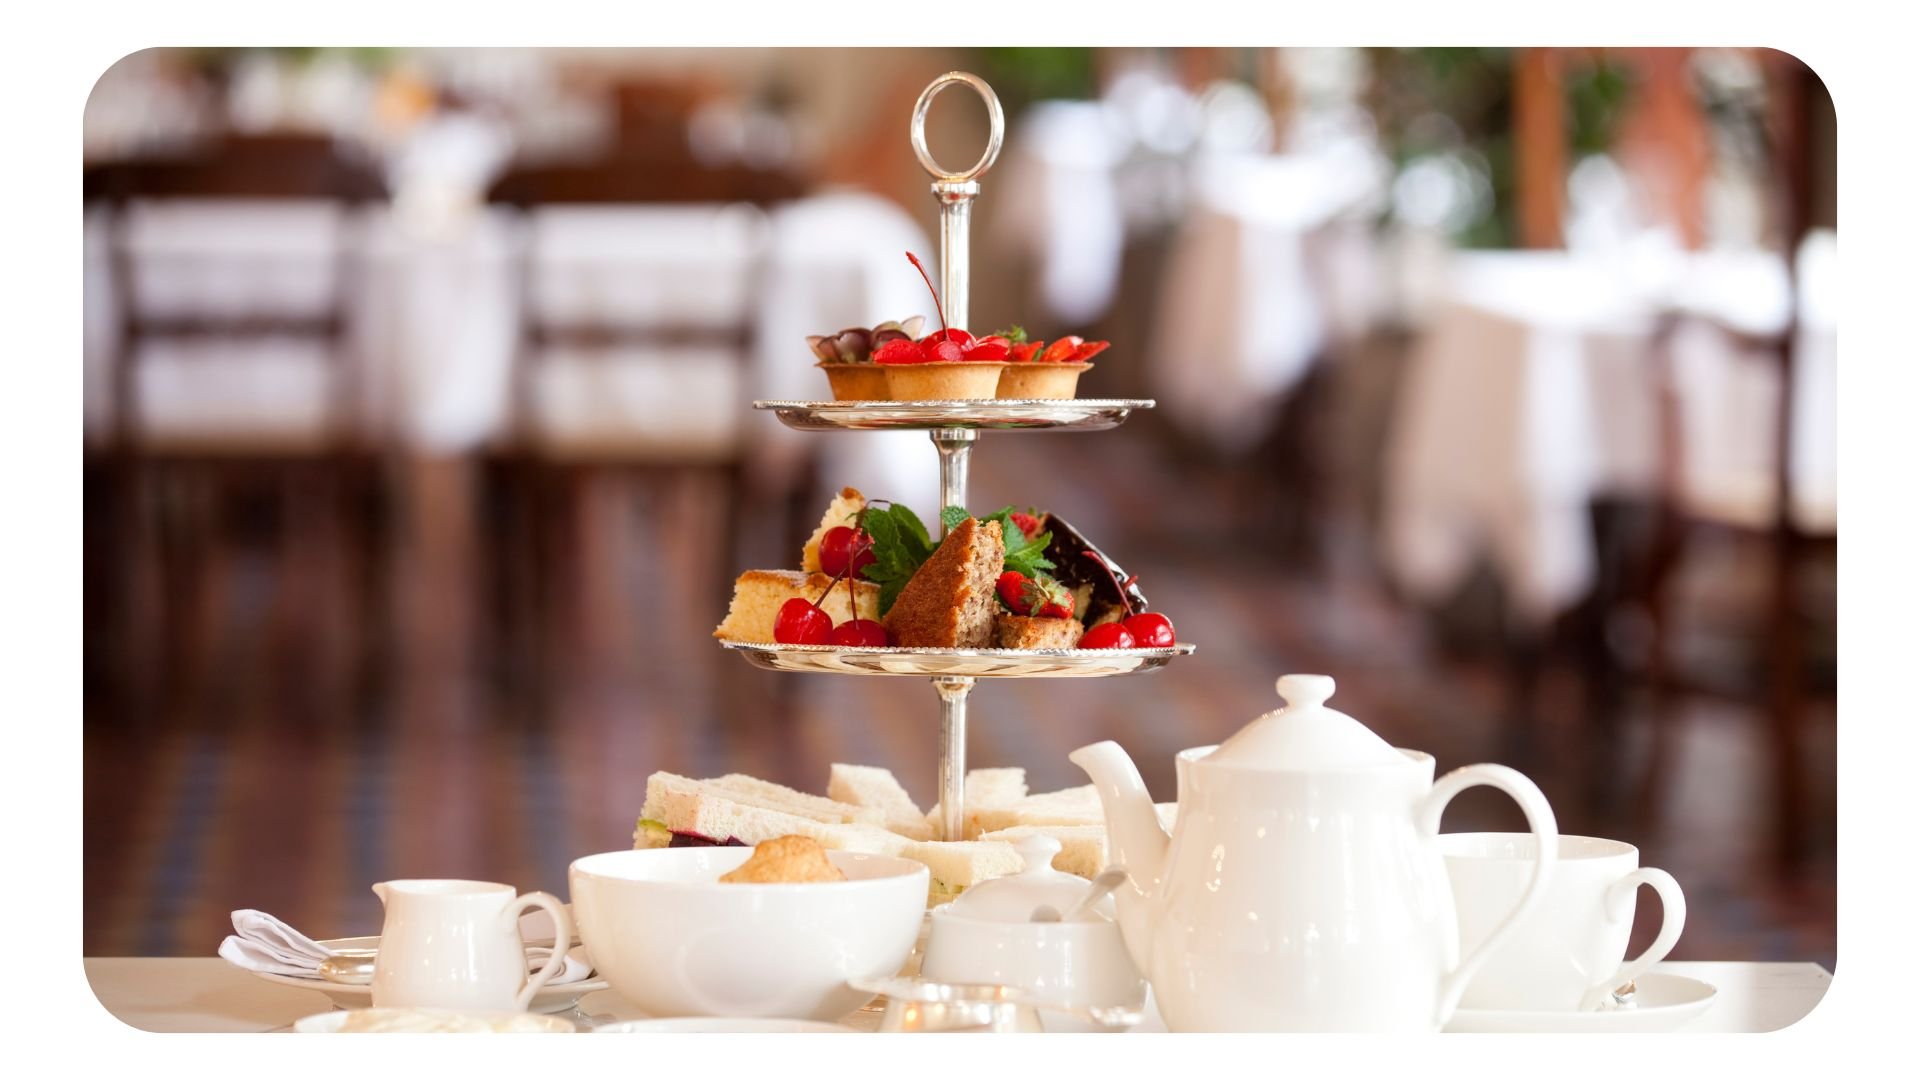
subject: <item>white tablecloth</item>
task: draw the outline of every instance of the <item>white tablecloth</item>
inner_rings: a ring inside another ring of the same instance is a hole
[[[1657,481],[1656,368],[1649,342],[1660,310],[1702,313],[1749,333],[1768,333],[1785,325],[1790,303],[1784,262],[1761,252],[1677,256],[1652,267],[1555,252],[1462,253],[1452,260],[1442,297],[1413,349],[1388,444],[1383,553],[1398,582],[1424,600],[1445,597],[1484,556],[1509,588],[1515,614],[1529,621],[1546,620],[1579,600],[1592,581],[1595,561],[1587,510],[1592,498],[1611,492],[1650,492]],[[1757,525],[1771,519],[1775,367],[1766,355],[1744,356],[1730,335],[1693,321],[1674,340],[1674,370],[1683,432],[1682,494],[1692,508],[1716,518]],[[1831,296],[1834,252],[1830,238],[1815,238],[1802,253],[1801,347],[1794,394],[1796,518],[1809,529],[1831,529],[1836,519],[1835,338]]]
[[[141,1031],[262,1032],[284,1030],[299,1018],[328,1010],[332,1006],[322,993],[266,982],[215,958],[90,958],[85,961],[86,978],[107,1012]],[[1817,1007],[1833,976],[1813,963],[1665,962],[1652,970],[1699,979],[1716,986],[1719,995],[1707,1012],[1681,1029],[1686,1033],[1775,1031],[1793,1024]],[[644,1018],[644,1014],[611,990],[584,996],[572,1018],[585,1023]],[[872,1026],[875,1014],[861,1013],[848,1022],[850,1026]]]

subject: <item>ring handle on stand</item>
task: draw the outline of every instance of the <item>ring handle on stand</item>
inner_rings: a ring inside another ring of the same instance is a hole
[[[967,72],[951,71],[940,76],[927,86],[916,103],[911,124],[911,143],[919,162],[936,180],[949,183],[963,183],[981,177],[995,162],[1002,146],[1004,131],[1004,115],[999,99],[989,85],[979,77]],[[968,170],[956,174],[946,170],[935,161],[926,145],[925,132],[926,116],[933,100],[943,89],[956,84],[964,84],[972,88],[983,100],[988,110],[990,126],[988,144],[978,161]]]

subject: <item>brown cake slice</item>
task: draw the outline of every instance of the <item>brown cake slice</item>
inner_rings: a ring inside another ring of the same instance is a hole
[[[993,646],[997,599],[995,585],[1005,558],[1004,536],[1000,527],[981,527],[976,519],[968,518],[948,533],[936,551],[924,562],[904,587],[883,620],[898,646],[932,648],[981,648]]]
[[[1084,629],[1077,619],[1062,617],[1031,617],[1002,612],[995,617],[995,641],[997,647],[1017,649],[1074,649]]]

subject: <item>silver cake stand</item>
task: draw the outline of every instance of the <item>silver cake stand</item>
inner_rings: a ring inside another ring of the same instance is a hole
[[[1102,677],[1155,671],[1176,657],[1193,653],[1194,645],[1182,643],[1166,648],[1041,650],[836,647],[722,641],[722,645],[757,666],[774,671],[929,677],[941,701],[942,751],[939,774],[942,837],[957,840],[963,835],[967,700],[977,679]],[[966,506],[970,455],[981,431],[1106,431],[1120,425],[1135,411],[1154,407],[1152,400],[1048,399],[994,399],[941,401],[754,401],[754,408],[773,412],[787,426],[802,431],[926,430],[939,456],[941,507]],[[910,135],[918,160],[935,177],[931,188],[940,205],[942,303],[949,326],[968,325],[969,211],[983,175],[999,155],[1005,123],[998,98],[983,80],[965,72],[948,72],[929,85],[916,103]],[[979,160],[966,172],[950,173],[938,165],[926,148],[924,127],[927,111],[937,93],[956,83],[972,87],[987,104],[990,122],[989,144]]]

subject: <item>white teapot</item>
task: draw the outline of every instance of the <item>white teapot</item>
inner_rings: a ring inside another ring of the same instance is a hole
[[[1394,748],[1354,719],[1324,706],[1335,682],[1321,675],[1286,675],[1277,681],[1287,707],[1261,717],[1213,750],[1185,761],[1176,828],[1169,839],[1132,760],[1111,740],[1081,748],[1069,757],[1093,778],[1103,805],[1112,861],[1127,868],[1130,879],[1115,893],[1124,939],[1172,1031],[1436,1031],[1450,1017],[1469,979],[1543,897],[1557,847],[1554,814],[1536,786],[1512,768],[1482,764],[1457,769],[1434,783],[1432,756]],[[1446,868],[1434,841],[1441,812],[1455,794],[1475,785],[1495,786],[1519,802],[1542,853],[1519,904],[1471,955],[1459,961],[1456,916]]]

